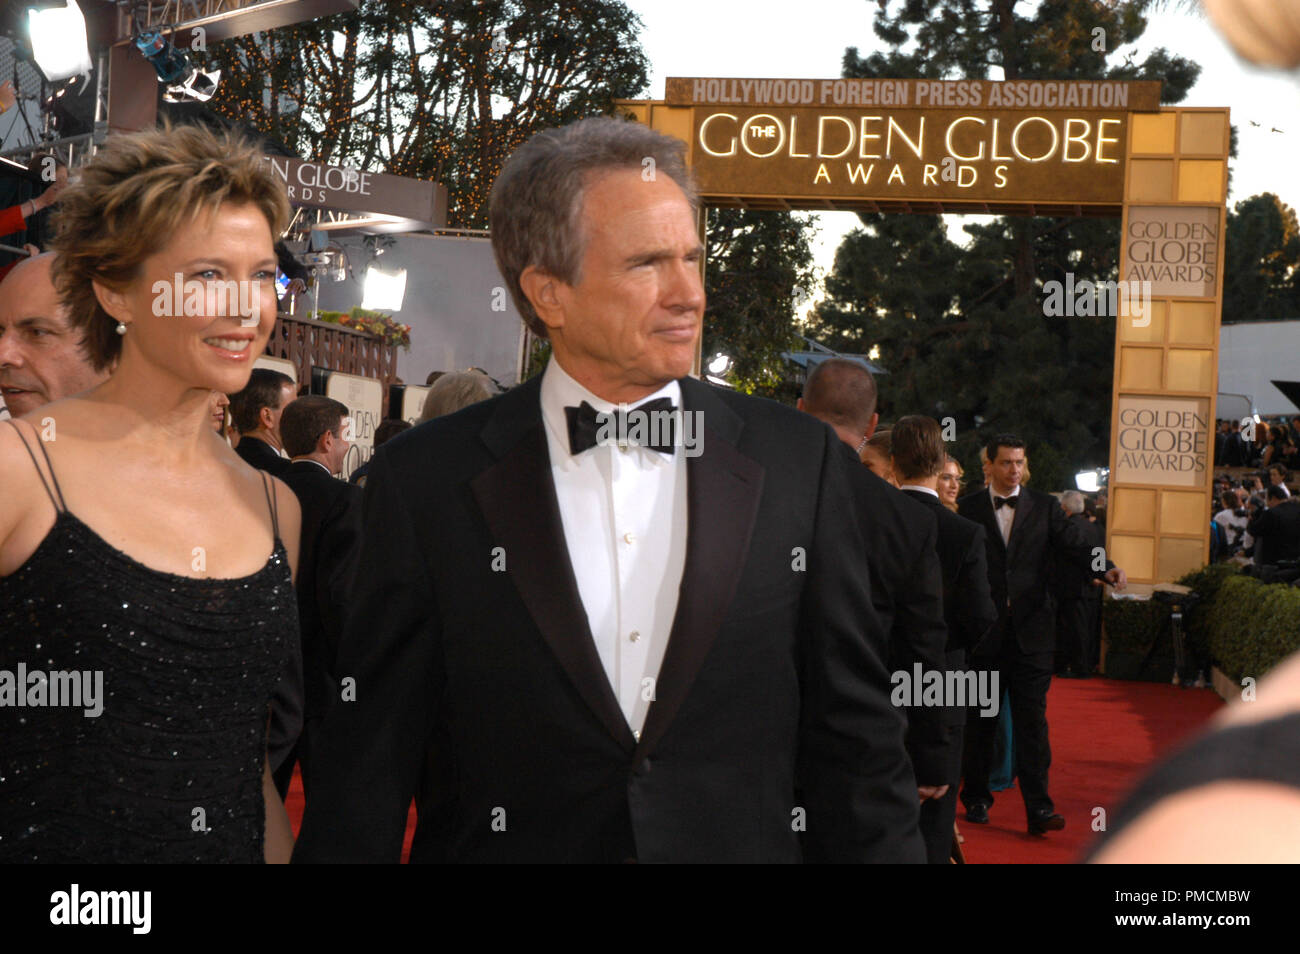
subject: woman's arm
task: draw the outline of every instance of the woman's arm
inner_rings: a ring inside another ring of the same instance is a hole
[[[264,856],[267,864],[288,864],[291,858],[294,842],[292,830],[287,813],[273,782],[268,760],[264,761],[263,790],[265,805],[265,829]]]

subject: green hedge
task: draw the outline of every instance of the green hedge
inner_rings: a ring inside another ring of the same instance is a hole
[[[1284,584],[1265,584],[1241,573],[1235,565],[1217,563],[1182,577],[1178,582],[1195,590],[1202,599],[1185,614],[1184,627],[1192,650],[1199,658],[1208,658],[1236,683],[1246,676],[1259,678],[1283,659],[1300,649],[1300,589]],[[1102,606],[1110,655],[1144,657],[1155,643],[1154,657],[1171,655],[1168,607],[1150,600],[1107,600]]]

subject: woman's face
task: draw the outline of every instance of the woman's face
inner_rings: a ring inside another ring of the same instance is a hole
[[[950,461],[945,464],[938,478],[937,491],[941,501],[947,505],[955,504],[958,495],[960,479],[959,467],[956,462]]]
[[[183,223],[165,246],[142,263],[139,277],[117,294],[95,285],[108,313],[129,326],[123,342],[123,367],[134,358],[166,371],[189,387],[208,389],[228,394],[242,390],[249,380],[254,360],[263,353],[276,317],[275,275],[276,263],[270,226],[262,212],[253,204],[223,204],[212,212]]]
[[[891,462],[871,445],[867,445],[863,449],[860,456],[863,463],[877,476],[892,484],[896,484],[892,471]]]
[[[229,406],[229,400],[226,394],[218,391],[212,391],[209,406],[210,415],[213,429],[219,434],[224,431],[226,410]]]

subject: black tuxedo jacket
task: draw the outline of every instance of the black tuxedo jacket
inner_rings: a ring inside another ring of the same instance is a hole
[[[1288,500],[1256,514],[1249,523],[1248,530],[1255,539],[1254,560],[1256,564],[1270,564],[1280,561],[1300,558],[1300,502]]]
[[[255,468],[281,478],[288,472],[290,461],[277,453],[275,449],[261,439],[250,436],[241,436],[235,451],[243,460]]]
[[[1067,558],[1059,561],[1059,581],[1058,597],[1062,601],[1094,598],[1096,590],[1091,581],[1096,577],[1091,568],[1091,560],[1087,564]],[[1092,523],[1085,514],[1074,514],[1067,517],[1068,522],[1077,529],[1087,542],[1089,548],[1104,547],[1104,534],[1100,525]]]
[[[986,550],[986,531],[981,525],[949,510],[933,495],[916,491],[903,491],[929,509],[937,520],[937,547],[943,583],[943,602],[948,631],[947,651],[951,668],[963,668],[968,654],[973,652],[997,622],[998,612],[990,591]]]
[[[361,488],[330,476],[322,466],[310,461],[294,461],[283,478],[298,498],[302,515],[298,570],[296,587],[302,642],[302,661],[305,687],[304,714],[305,719],[323,718],[335,693],[334,665],[341,639],[343,616],[361,529]]]
[[[828,426],[782,405],[682,379],[683,410],[703,413],[703,454],[687,459],[689,533],[679,603],[644,730],[638,741],[626,723],[596,652],[568,558],[540,410],[540,375],[505,394],[416,427],[390,440],[373,456],[365,490],[362,542],[338,668],[340,679],[355,679],[355,702],[336,701],[323,725],[316,759],[319,769],[294,858],[307,861],[397,861],[412,793],[422,792],[412,861],[770,861],[824,860],[923,861],[915,783],[902,746],[903,721],[890,704],[879,621],[871,605],[865,554],[854,517],[842,445]]]
[[[846,446],[870,572],[872,600],[890,642],[885,654],[891,673],[906,673],[909,680],[914,679],[914,664],[920,662],[923,672],[945,670],[947,633],[943,603],[943,579],[936,550],[937,524],[931,513],[862,465]],[[946,728],[945,709],[935,706],[908,706],[904,709],[907,725],[905,744],[918,785],[942,785],[948,783],[950,741]]]
[[[987,487],[958,499],[959,514],[982,525],[985,529],[990,589],[999,614],[999,626],[979,649],[977,655],[997,655],[1009,631],[1025,654],[1050,652],[1054,649],[1055,603],[1053,596],[1054,560],[1069,561],[1099,579],[1105,576],[1105,570],[1093,571],[1093,543],[1069,520],[1053,495],[1021,487],[1009,540],[1004,544]],[[1115,565],[1106,559],[1106,570]]]

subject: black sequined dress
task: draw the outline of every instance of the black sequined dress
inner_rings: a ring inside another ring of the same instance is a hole
[[[295,595],[272,496],[267,492],[275,536],[275,550],[260,571],[239,579],[199,579],[152,570],[113,547],[67,510],[42,441],[48,482],[25,435],[19,430],[58,513],[53,527],[23,566],[0,581],[0,862],[99,863],[262,862],[264,834],[263,768],[269,703],[291,643],[299,638]],[[50,705],[55,696],[78,704]]]

